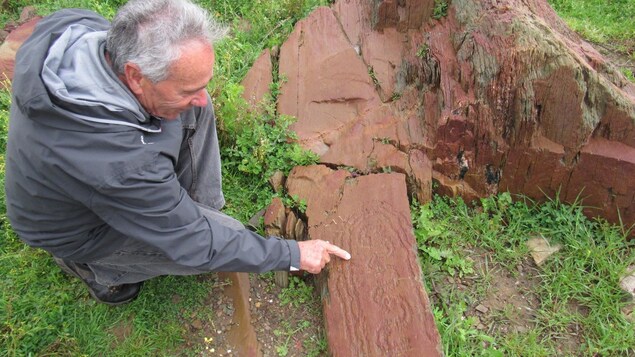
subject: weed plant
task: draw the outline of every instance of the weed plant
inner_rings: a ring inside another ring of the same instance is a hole
[[[422,206],[415,205],[412,210],[416,237],[428,291],[437,292],[433,310],[447,356],[484,355],[536,356],[573,355],[631,355],[635,353],[635,325],[627,320],[621,310],[630,303],[630,296],[619,288],[619,282],[629,266],[635,262],[633,243],[622,228],[599,220],[590,220],[585,217],[581,203],[570,205],[561,203],[557,198],[538,205],[521,197],[515,203],[508,192],[494,197],[482,199],[474,209],[459,199],[436,197],[433,202]],[[486,333],[476,329],[475,317],[467,313],[489,292],[486,274],[475,273],[471,255],[476,249],[485,250],[490,265],[503,267],[512,275],[517,274],[516,268],[528,255],[526,241],[535,236],[545,237],[553,244],[560,244],[563,248],[540,268],[539,281],[529,294],[538,298],[539,306],[533,315],[533,320],[527,322],[528,333]],[[466,277],[476,280],[481,289],[459,289],[445,281]],[[563,352],[559,343],[574,333],[578,334],[577,343],[572,350]]]

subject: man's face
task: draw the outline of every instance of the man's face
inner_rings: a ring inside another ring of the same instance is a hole
[[[143,76],[139,82],[140,91],[136,93],[138,99],[146,111],[155,116],[167,119],[176,119],[179,114],[195,106],[202,107],[207,104],[207,96],[206,87],[213,75],[214,52],[210,44],[199,41],[193,41],[182,47],[181,57],[171,65],[168,77],[163,81],[152,83]]]

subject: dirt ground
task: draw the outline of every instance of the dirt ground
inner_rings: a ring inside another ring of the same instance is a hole
[[[476,251],[466,252],[474,262],[474,274],[461,278],[450,278],[436,283],[428,293],[433,303],[448,297],[448,292],[455,289],[468,291],[484,288],[483,276],[487,276],[487,284],[485,298],[472,302],[465,317],[475,317],[474,328],[492,336],[526,332],[533,328],[534,311],[539,307],[539,299],[531,293],[534,286],[539,283],[539,270],[529,257],[516,267],[514,272],[491,263],[491,258],[485,253]],[[250,274],[250,307],[251,319],[264,357],[289,356],[327,356],[321,307],[315,288],[313,301],[305,304],[281,304],[281,288],[275,285],[272,274],[259,275]],[[214,311],[213,319],[206,322],[194,317],[189,323],[190,334],[186,342],[188,349],[198,351],[200,356],[242,356],[230,341],[229,332],[233,325],[232,318],[235,312],[231,300],[221,292],[226,282],[219,281],[214,285],[220,287],[210,292],[208,304]],[[571,334],[561,337],[562,356],[580,343],[579,336],[572,329]],[[305,276],[304,281],[312,287],[315,280],[310,276]],[[203,279],[219,279],[215,274],[209,274]]]
[[[326,356],[326,349],[321,306],[314,288],[312,300],[302,303],[292,301],[287,304],[281,304],[281,297],[282,289],[274,283],[273,274],[250,274],[250,292],[249,303],[252,323],[263,357],[289,356],[287,357]],[[235,312],[232,301],[228,296],[222,293],[222,287],[230,282],[219,281],[216,274],[208,274],[205,279],[217,279],[215,286],[220,287],[210,292],[207,304],[215,311],[213,319],[209,321],[203,321],[194,317],[189,323],[189,329],[191,333],[188,337],[185,344],[190,350],[198,350],[200,356],[241,356],[236,346],[231,343],[230,332],[234,324],[233,317]],[[313,286],[313,277],[308,275],[301,278],[309,286]]]

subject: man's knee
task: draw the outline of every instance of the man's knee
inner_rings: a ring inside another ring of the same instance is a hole
[[[239,221],[219,211],[202,205],[198,205],[204,215],[208,218],[222,225],[236,230],[245,229],[245,226]]]

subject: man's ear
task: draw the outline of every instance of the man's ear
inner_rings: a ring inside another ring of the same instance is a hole
[[[143,81],[148,80],[142,75],[140,68],[136,64],[132,63],[126,63],[124,66],[124,75],[126,83],[131,91],[136,95],[141,95],[143,91],[143,85],[142,87]]]

